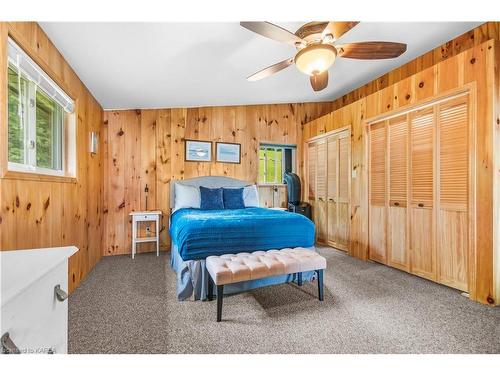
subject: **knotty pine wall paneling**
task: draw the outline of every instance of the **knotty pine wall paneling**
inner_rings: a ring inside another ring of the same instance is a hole
[[[297,171],[300,176],[303,170],[302,155],[302,125],[332,110],[329,103],[313,103],[308,104],[295,104],[186,108],[143,110],[105,111],[102,129],[104,148],[103,154],[104,188],[104,206],[105,240],[103,250],[103,255],[129,254],[131,241],[130,211],[146,209],[144,187],[149,186],[148,209],[161,209],[165,214],[162,221],[161,242],[162,250],[171,247],[168,232],[170,192],[170,181],[208,175],[232,177],[257,183],[258,173],[258,150],[260,142],[272,142],[282,144],[297,144]],[[206,140],[213,142],[213,162],[185,162],[185,139]],[[215,162],[215,142],[241,143],[241,164],[235,164]],[[274,200],[282,204],[285,200],[284,189],[280,189]],[[153,250],[148,244],[141,244],[139,251],[145,252]],[[262,197],[266,201],[272,200],[272,191],[270,197]]]
[[[493,232],[494,236],[493,240],[494,254],[493,264],[494,288],[494,295],[498,297],[500,294],[500,208],[500,152],[497,151],[500,150],[500,47],[498,41],[495,48],[494,69],[496,73],[495,75],[494,92],[494,112],[493,117],[495,129],[494,134],[494,148],[495,152],[493,155],[495,165],[494,168],[494,188],[493,207],[495,207],[493,214]]]
[[[475,205],[477,233],[473,233],[476,245],[471,247],[469,258],[469,287],[471,299],[490,304],[500,304],[499,288],[494,286],[498,281],[498,272],[493,269],[500,255],[498,241],[493,244],[493,156],[499,153],[493,149],[493,131],[499,132],[498,107],[494,107],[495,94],[498,90],[498,73],[495,73],[495,64],[498,65],[498,23],[489,23],[467,34],[485,38],[482,30],[490,30],[492,39],[477,45],[476,38],[466,39],[461,38],[451,44],[457,45],[452,56],[432,66],[414,63],[399,69],[399,73],[388,74],[394,81],[398,77],[406,77],[379,89],[374,82],[365,87],[377,88],[374,92],[335,110],[330,114],[312,121],[304,126],[302,139],[306,140],[324,132],[350,125],[352,126],[352,167],[355,173],[351,183],[351,255],[361,259],[368,259],[368,181],[366,121],[438,96],[467,85],[475,97],[475,131],[476,156],[474,168],[475,172],[476,194]],[[459,45],[469,46],[459,50]],[[417,67],[426,67],[417,72]],[[408,71],[414,73],[407,76]]]
[[[104,146],[101,142],[98,154],[92,155],[88,152],[89,132],[94,131],[100,133],[103,113],[101,106],[92,96],[37,23],[31,22],[0,22],[0,124],[0,146],[2,150],[0,160],[0,250],[11,250],[76,245],[80,250],[69,259],[69,292],[73,291],[100,259],[102,255],[103,230],[102,211],[103,183],[104,172],[102,163]],[[8,131],[6,108],[7,72],[6,47],[9,34],[76,102],[77,140],[77,173],[76,180],[67,180],[48,177],[42,178],[30,175],[24,177],[7,173],[7,146],[6,142]],[[100,142],[105,137],[101,133]]]

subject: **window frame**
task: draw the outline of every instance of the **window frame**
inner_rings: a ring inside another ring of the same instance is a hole
[[[65,153],[66,147],[65,137],[64,114],[60,114],[60,125],[57,130],[58,137],[62,141],[55,143],[55,148],[58,150],[57,155],[58,163],[61,167],[58,169],[43,167],[36,165],[37,161],[36,135],[37,125],[37,111],[36,100],[37,92],[40,91],[49,98],[49,95],[41,88],[21,71],[17,70],[17,74],[21,74],[27,82],[27,94],[24,98],[22,105],[25,109],[26,117],[27,121],[23,124],[24,158],[24,163],[13,162],[7,159],[8,163],[8,170],[18,172],[33,173],[56,176],[65,176],[66,166],[66,160]],[[10,62],[8,62],[8,67],[14,70],[17,68]],[[7,121],[7,130],[9,130],[9,121]],[[31,141],[35,143],[35,146],[30,145]],[[8,151],[9,143],[7,140],[7,153]],[[51,151],[54,155],[54,146]],[[31,101],[36,104],[31,105]],[[53,129],[54,131],[54,124],[52,124]],[[7,103],[9,99],[7,96]]]
[[[5,88],[5,116],[6,126],[4,130],[5,142],[0,142],[3,155],[0,161],[0,177],[10,179],[77,183],[77,131],[76,127],[78,108],[78,101],[72,91],[68,89],[66,85],[62,85],[52,78],[54,74],[50,67],[38,58],[31,58],[36,54],[32,49],[19,42],[9,31],[8,39],[13,41],[31,62],[35,64],[37,69],[48,77],[56,89],[65,94],[72,102],[72,112],[66,111],[57,100],[55,102],[63,109],[58,115],[61,123],[57,130],[57,136],[52,135],[52,139],[60,139],[55,146],[60,159],[55,163],[61,168],[55,169],[40,166],[36,166],[36,151],[29,156],[30,151],[28,144],[26,131],[29,127],[25,126],[24,143],[24,163],[9,161],[9,122],[8,69],[11,68],[24,75],[27,82],[27,87],[34,85],[35,104],[37,90],[47,97],[52,98],[49,94],[22,70],[18,68],[13,60],[6,53]],[[34,125],[29,126],[34,134],[31,135],[36,147],[36,103],[32,108],[28,108],[34,117]]]
[[[291,158],[292,172],[296,172],[296,156],[297,146],[293,145],[275,144],[266,142],[259,144],[258,164],[258,185],[269,186],[273,186],[284,185],[283,181],[285,170],[285,150],[291,150]],[[281,179],[277,182],[278,180],[276,175],[277,171],[278,162],[278,158],[275,157],[274,161],[275,165],[274,171],[275,173],[273,182],[269,182],[267,179],[267,166],[268,162],[267,155],[267,149],[274,150],[275,154],[279,150],[281,150],[281,168],[282,172]],[[264,158],[264,175],[265,181],[260,181],[260,162],[261,160],[260,153],[262,149],[265,149]]]

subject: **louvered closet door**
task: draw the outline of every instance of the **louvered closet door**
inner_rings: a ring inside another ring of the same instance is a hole
[[[337,217],[337,207],[338,185],[338,163],[339,159],[338,155],[339,151],[338,146],[338,136],[332,136],[327,139],[327,154],[328,158],[327,167],[327,193],[328,227],[328,244],[335,247],[337,246],[337,228],[338,224]]]
[[[409,270],[407,224],[407,204],[408,156],[408,114],[388,120],[388,137],[389,141],[388,150],[389,154],[388,158],[389,180],[389,197],[387,229],[388,241],[388,257],[387,261],[389,265],[405,270]]]
[[[386,151],[387,147],[386,140],[386,121],[370,125],[369,132],[369,223],[369,257],[373,260],[386,263]]]
[[[437,219],[438,236],[437,240],[438,256],[438,281],[453,287],[466,291],[468,290],[467,275],[468,265],[467,261],[468,245],[468,192],[469,186],[468,182],[469,168],[469,122],[467,97],[464,96],[437,106],[437,116],[439,140],[439,186],[438,190],[439,198],[439,207]]]
[[[339,134],[338,145],[339,150],[338,165],[338,194],[336,202],[337,204],[337,237],[336,242],[341,250],[347,250],[349,246],[349,226],[350,222],[349,201],[350,160],[350,139],[349,134],[346,132],[340,135]]]
[[[433,147],[435,118],[433,107],[410,113],[411,151],[410,188],[411,192],[410,211],[410,255],[411,271],[420,276],[435,280],[436,276],[436,258],[433,240],[434,236],[434,213],[433,208],[434,190],[434,156]]]
[[[317,165],[316,188],[316,195],[317,193],[315,212],[316,210],[315,221],[317,233],[317,241],[321,243],[326,243],[328,238],[327,229],[327,156],[327,144],[325,139],[317,141]]]

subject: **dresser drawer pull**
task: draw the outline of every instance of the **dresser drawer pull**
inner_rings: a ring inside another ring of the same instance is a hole
[[[63,290],[61,288],[59,284],[57,285],[56,285],[54,289],[57,300],[63,302],[61,301],[65,301],[68,297],[68,294]]]
[[[20,350],[18,348],[10,338],[10,336],[8,332],[6,332],[1,338],[2,352],[5,354],[20,354]]]

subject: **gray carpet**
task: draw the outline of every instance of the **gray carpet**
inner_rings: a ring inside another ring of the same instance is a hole
[[[465,298],[457,291],[385,266],[352,258],[339,251],[322,247],[319,252],[327,258],[328,266],[325,276],[325,302],[318,302],[316,284],[309,283],[300,288],[292,284],[273,286],[224,298],[223,322],[215,323],[216,302],[177,302],[175,290],[175,275],[168,265],[168,255],[141,254],[133,260],[127,256],[104,257],[69,299],[69,353],[500,353],[500,309],[481,305]]]

